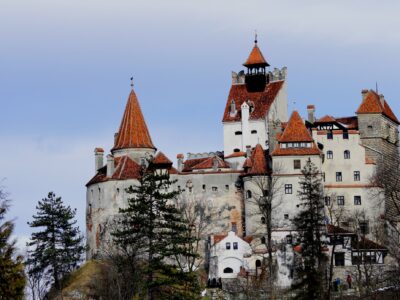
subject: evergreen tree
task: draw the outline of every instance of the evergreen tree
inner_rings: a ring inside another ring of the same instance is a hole
[[[16,241],[9,241],[15,225],[10,221],[4,221],[6,213],[8,209],[8,202],[6,199],[5,194],[0,188],[0,300],[16,299],[16,300],[24,298],[24,290],[26,282],[24,271],[24,267],[21,256],[16,255],[15,245]]]
[[[119,226],[112,234],[116,243],[123,248],[130,247],[137,249],[138,256],[143,263],[143,272],[145,276],[143,284],[144,292],[148,299],[198,299],[199,289],[195,273],[187,270],[182,266],[178,267],[179,261],[176,256],[196,256],[195,252],[191,253],[189,245],[195,241],[190,232],[190,227],[184,220],[181,213],[171,202],[181,192],[171,190],[171,181],[168,174],[163,174],[142,170],[138,185],[129,187],[126,191],[133,196],[128,199],[128,207],[120,209]]]
[[[293,287],[298,290],[297,299],[321,299],[323,296],[324,276],[323,267],[326,258],[322,251],[323,246],[322,235],[324,227],[324,211],[323,194],[320,171],[316,167],[309,158],[302,171],[302,177],[299,182],[300,188],[298,191],[298,196],[301,202],[300,205],[301,209],[294,220],[294,224],[299,235],[301,250],[301,261],[296,268],[297,274],[297,280]]]
[[[65,206],[61,198],[56,196],[53,192],[49,192],[48,197],[38,202],[37,208],[37,214],[33,216],[33,221],[27,223],[33,228],[38,228],[41,230],[32,233],[31,240],[27,245],[31,248],[28,252],[29,256],[26,263],[30,266],[29,271],[29,276],[36,276],[41,275],[45,278],[50,278],[48,284],[53,284],[57,291],[62,291],[62,281],[63,277],[75,269],[80,261],[85,248],[82,243],[83,239],[77,226],[73,226],[78,222],[74,218],[76,213],[76,209],[71,209],[70,206]]]

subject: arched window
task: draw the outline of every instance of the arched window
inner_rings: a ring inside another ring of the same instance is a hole
[[[225,273],[233,273],[233,269],[229,267],[226,268],[222,271]]]
[[[265,217],[261,217],[261,222],[262,224],[266,224],[266,220]]]
[[[350,151],[349,150],[345,150],[344,153],[344,159],[350,159]]]
[[[252,192],[249,190],[247,190],[246,195],[247,198],[251,198],[252,196]]]
[[[333,159],[333,151],[329,150],[327,152],[327,159]]]
[[[263,235],[263,237],[261,237],[261,242],[262,244],[266,244],[266,239]]]

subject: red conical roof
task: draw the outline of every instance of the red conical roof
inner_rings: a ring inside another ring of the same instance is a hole
[[[268,169],[267,166],[267,162],[264,151],[261,145],[257,144],[251,156],[252,165],[248,173],[249,174],[255,175],[259,175],[267,173]]]
[[[115,143],[113,150],[123,149],[128,148],[151,148],[155,149],[150,136],[148,129],[139,104],[137,97],[134,91],[132,90],[129,96],[128,100]]]
[[[377,93],[371,90],[370,89],[365,97],[365,98],[362,102],[356,113],[358,114],[362,114],[381,113],[393,121],[398,124],[400,124],[399,120],[397,118],[386,101],[387,100],[383,100],[381,103],[380,97]]]
[[[257,42],[256,42],[249,56],[246,61],[243,65],[247,67],[256,66],[269,66],[257,44]]]
[[[293,112],[283,133],[279,138],[279,142],[312,142],[313,140],[302,119],[297,111],[293,111]]]

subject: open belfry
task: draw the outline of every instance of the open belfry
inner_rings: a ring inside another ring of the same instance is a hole
[[[223,150],[206,153],[177,154],[176,165],[157,148],[157,141],[153,141],[140,106],[139,100],[132,86],[118,132],[114,135],[114,146],[107,155],[102,148],[95,148],[95,165],[94,176],[87,184],[87,259],[95,258],[102,251],[111,221],[126,204],[128,187],[137,184],[141,168],[147,166],[149,161],[157,168],[168,171],[172,180],[176,180],[173,188],[182,191],[180,198],[206,204],[210,213],[209,224],[203,238],[204,246],[199,254],[205,258],[210,280],[235,277],[242,271],[255,272],[267,255],[265,221],[259,210],[257,199],[269,191],[260,191],[260,182],[268,177],[279,178],[272,217],[272,239],[276,245],[290,244],[295,234],[292,221],[298,211],[300,202],[297,193],[302,169],[309,160],[318,168],[323,183],[326,209],[333,203],[349,211],[362,210],[373,220],[391,212],[390,205],[381,197],[376,197],[376,188],[370,181],[379,160],[387,156],[398,155],[399,137],[398,127],[399,121],[384,97],[373,90],[362,90],[359,100],[349,99],[360,104],[355,115],[339,116],[324,115],[317,117],[315,104],[309,104],[305,112],[295,111],[288,113],[287,68],[270,68],[268,57],[264,56],[256,38],[252,49],[244,64],[245,70],[232,73],[232,81],[222,116],[223,132]],[[374,247],[377,263],[383,263],[385,248],[371,241],[364,245]],[[327,228],[329,233],[339,229],[351,236],[350,225],[345,222]],[[280,285],[284,286],[290,282],[290,272],[282,272]],[[346,257],[351,254],[341,249],[336,258],[344,256],[343,265],[352,264]],[[362,228],[368,233],[374,225],[372,221]],[[278,250],[274,248],[274,259],[279,261]],[[326,213],[326,224],[334,222]],[[303,120],[302,113],[308,117]]]

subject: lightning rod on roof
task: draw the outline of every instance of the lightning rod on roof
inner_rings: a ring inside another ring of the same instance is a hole
[[[376,80],[376,92],[378,95],[378,84]]]
[[[133,85],[134,87],[133,81],[133,77],[130,78],[131,84],[130,84],[132,91],[133,89]]]
[[[254,41],[256,45],[257,43],[257,30],[255,30],[255,40]]]

